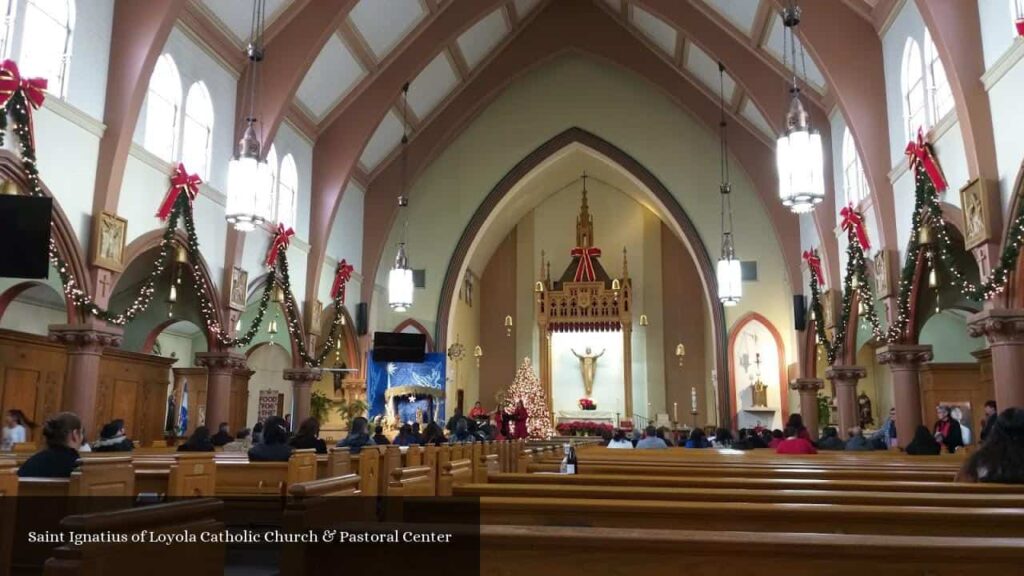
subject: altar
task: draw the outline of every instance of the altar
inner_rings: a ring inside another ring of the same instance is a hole
[[[556,415],[556,424],[560,424],[564,422],[581,421],[591,422],[603,424],[609,424],[615,427],[618,427],[618,414],[609,411],[591,410],[559,410]]]

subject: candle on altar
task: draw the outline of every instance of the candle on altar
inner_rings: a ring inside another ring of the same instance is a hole
[[[696,413],[697,409],[697,393],[695,387],[691,386],[691,411]]]
[[[673,421],[678,422],[678,404],[677,402],[673,402]]]

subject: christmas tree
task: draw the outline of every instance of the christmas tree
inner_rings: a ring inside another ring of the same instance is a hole
[[[553,434],[550,417],[546,400],[541,384],[532,367],[530,359],[526,357],[519,369],[506,395],[506,409],[513,412],[521,399],[528,413],[527,428],[529,439],[549,439]]]

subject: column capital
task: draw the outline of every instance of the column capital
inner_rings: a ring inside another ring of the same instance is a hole
[[[322,370],[318,368],[312,368],[305,367],[301,368],[289,368],[283,370],[283,380],[292,381],[295,385],[306,384],[310,384],[316,381],[320,381],[322,377]]]
[[[879,363],[897,366],[904,365],[918,365],[932,360],[933,356],[932,345],[906,344],[890,344],[876,349],[876,356]]]
[[[968,316],[968,332],[973,337],[984,336],[989,344],[1024,344],[1024,309],[989,309]]]
[[[205,367],[210,371],[231,371],[246,368],[246,359],[243,355],[232,352],[199,352],[195,354],[195,364],[201,367]]]
[[[867,373],[865,368],[861,366],[842,366],[836,365],[826,369],[825,375],[826,379],[835,381],[839,383],[851,382],[855,383],[859,380],[866,377]]]
[[[71,348],[75,351],[91,353],[98,353],[105,347],[119,347],[123,340],[123,331],[119,328],[101,326],[94,324],[62,324],[49,326],[49,339],[54,342],[59,342]]]
[[[789,385],[790,389],[799,391],[802,394],[810,393],[815,394],[823,388],[823,380],[812,378],[801,378],[797,379],[791,380]]]

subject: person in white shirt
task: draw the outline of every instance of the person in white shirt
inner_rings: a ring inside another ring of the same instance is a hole
[[[634,447],[631,441],[626,436],[625,432],[621,429],[616,429],[613,437],[609,442],[607,446],[608,448],[621,449],[633,449]]]
[[[20,409],[10,409],[5,415],[5,419],[0,450],[5,451],[13,450],[14,444],[23,443],[27,441],[27,429],[35,426],[25,415]]]

